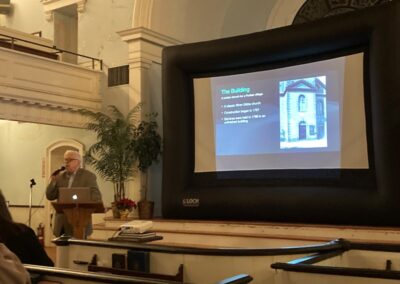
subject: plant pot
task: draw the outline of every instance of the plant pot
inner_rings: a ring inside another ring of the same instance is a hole
[[[153,201],[149,201],[145,200],[143,201],[139,201],[138,204],[138,211],[139,219],[152,219],[153,217],[154,207],[154,203]]]
[[[119,211],[120,215],[120,220],[126,221],[127,219],[128,221],[128,216],[130,212],[128,209],[123,209]]]
[[[112,202],[111,207],[114,220],[115,219],[119,219],[120,217],[120,211],[117,207],[115,203],[116,202]]]

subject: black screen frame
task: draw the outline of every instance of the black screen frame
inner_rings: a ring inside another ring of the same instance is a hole
[[[400,220],[394,216],[400,208],[400,180],[396,177],[400,169],[400,151],[392,137],[399,132],[399,121],[396,117],[396,111],[400,106],[399,97],[395,94],[400,92],[397,80],[400,54],[399,33],[399,3],[395,1],[388,4],[351,13],[332,17],[313,22],[230,38],[170,47],[163,49],[163,120],[164,138],[162,212],[164,218],[193,219],[254,220],[288,222],[372,225],[400,225]],[[256,71],[304,63],[351,53],[357,50],[364,51],[364,84],[369,166],[369,170],[291,170],[215,173],[194,173],[194,116],[193,77],[232,74],[239,70],[243,72]]]

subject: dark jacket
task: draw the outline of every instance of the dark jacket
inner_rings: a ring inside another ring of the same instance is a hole
[[[96,178],[96,175],[89,171],[81,168],[77,171],[71,187],[90,187],[92,191],[92,200],[100,202],[102,201],[101,194],[99,190]],[[68,183],[69,179],[67,172],[63,172],[63,173],[57,176],[56,181],[49,183],[46,189],[46,196],[48,200],[53,200],[58,199],[59,195],[59,187],[68,187]],[[66,216],[62,213],[56,213],[54,217],[53,226],[53,232],[56,237],[60,236],[63,229],[65,234],[71,235],[73,234],[72,230],[72,226],[68,222]],[[92,233],[92,226],[91,221],[86,230],[86,237]]]
[[[27,264],[31,264],[49,266],[54,266],[53,262],[48,256],[41,244],[39,242],[33,230],[29,227],[23,224],[15,224],[19,226],[18,234],[13,235],[2,241],[12,252],[18,256],[22,263]]]

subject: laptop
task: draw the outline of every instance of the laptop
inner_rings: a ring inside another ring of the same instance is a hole
[[[96,203],[96,201],[93,201],[91,195],[91,188],[89,187],[73,187],[69,188],[67,187],[60,187],[59,189],[59,193],[58,202],[61,203]]]

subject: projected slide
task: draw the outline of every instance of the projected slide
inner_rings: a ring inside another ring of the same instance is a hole
[[[327,151],[338,151],[340,131],[338,127],[339,113],[339,97],[336,92],[329,95],[326,91],[327,77],[338,86],[336,77],[333,72],[329,74],[311,77],[282,80],[278,76],[275,80],[267,73],[265,78],[261,80],[254,80],[254,77],[260,77],[260,73],[242,75],[241,79],[243,83],[238,86],[236,76],[222,77],[212,79],[215,134],[215,151],[217,156],[251,155],[256,154],[286,153],[290,151],[304,152]],[[336,142],[328,150],[327,97],[329,98],[331,121],[333,127],[330,132]],[[228,81],[235,80],[233,84]]]
[[[279,169],[341,168],[342,164],[342,141],[350,140],[352,130],[347,128],[345,137],[342,120],[344,108],[343,101],[345,86],[346,61],[345,56],[333,59],[271,70],[233,75],[195,79],[195,105],[202,105],[196,107],[196,130],[196,143],[200,171],[208,168],[212,171]],[[363,113],[357,113],[352,119],[352,107],[347,106],[346,117],[365,124]],[[362,79],[356,79],[352,83],[358,82],[358,93],[351,95],[359,100],[357,104],[363,105]],[[365,139],[365,128],[361,139]]]

